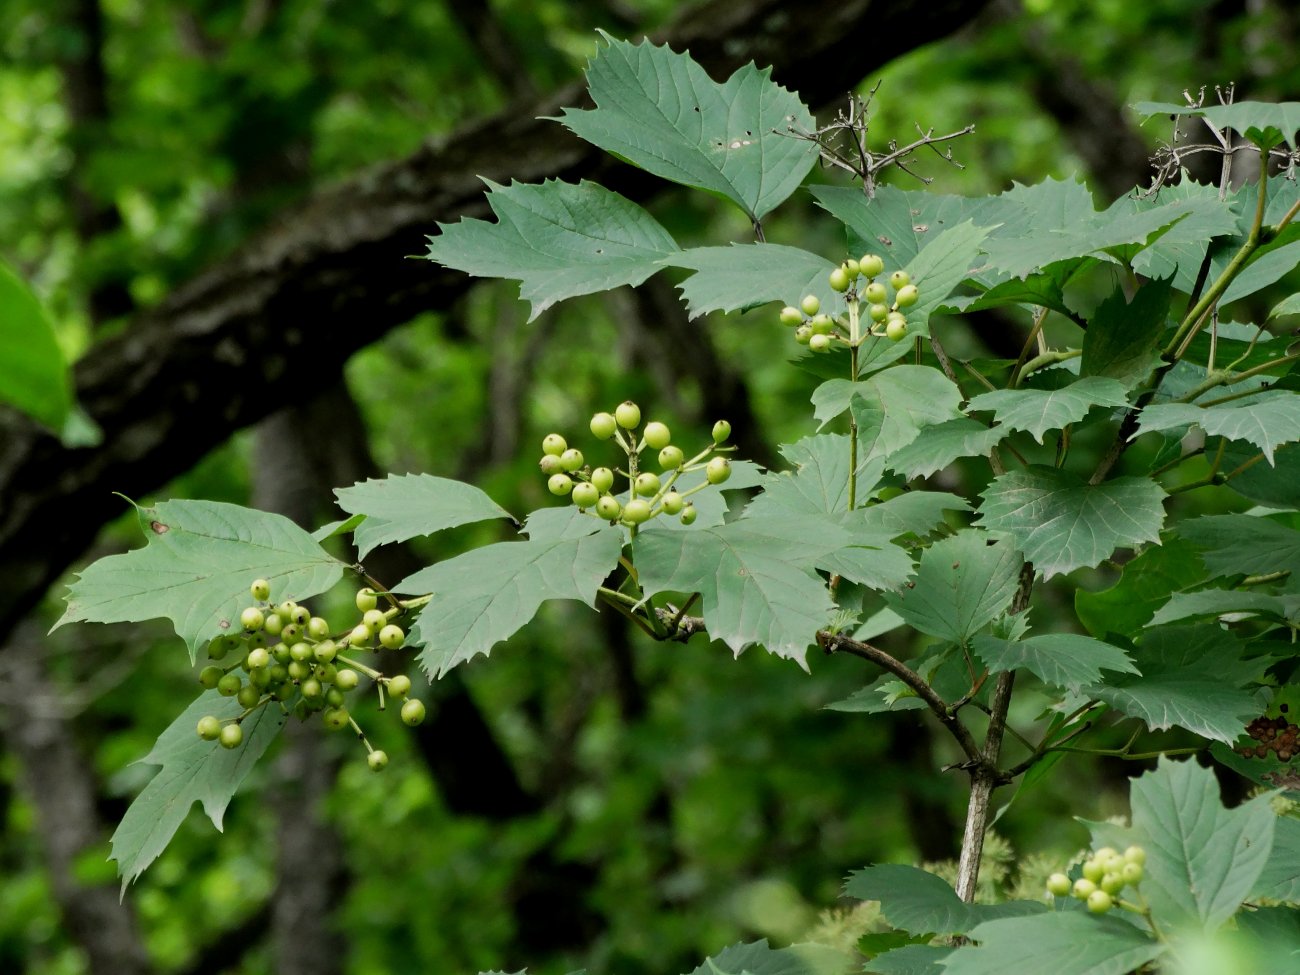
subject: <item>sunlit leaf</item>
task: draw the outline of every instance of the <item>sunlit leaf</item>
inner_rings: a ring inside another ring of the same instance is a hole
[[[513,517],[478,487],[459,481],[422,473],[367,480],[350,487],[335,490],[339,505],[347,513],[366,516],[353,532],[359,557],[363,558],[378,545],[429,535],[445,529],[489,519]]]

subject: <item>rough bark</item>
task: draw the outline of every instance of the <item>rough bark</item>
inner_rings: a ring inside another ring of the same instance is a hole
[[[84,885],[75,878],[77,857],[101,842],[107,832],[96,808],[98,788],[92,768],[76,744],[60,690],[51,678],[46,665],[46,644],[37,627],[23,626],[6,649],[0,683],[5,691],[0,720],[6,743],[19,762],[23,787],[37,812],[36,825],[45,854],[52,891],[69,938],[84,951],[90,975],[147,975],[154,971],[140,936],[131,900],[120,901],[116,884]]]
[[[352,353],[424,310],[445,307],[469,286],[467,277],[408,259],[436,222],[485,213],[480,174],[496,180],[595,177],[641,201],[666,185],[626,166],[618,166],[553,123],[538,119],[580,99],[576,83],[540,102],[518,107],[292,207],[266,231],[91,351],[74,370],[78,397],[105,434],[99,447],[69,449],[12,410],[0,414],[0,640],[59,575],[87,548],[100,526],[122,510],[113,490],[140,497],[189,467],[232,432],[291,402],[301,391],[284,377],[290,367],[328,383]],[[880,50],[893,57],[955,29],[984,7],[987,0],[881,4],[860,0],[821,0],[796,6],[772,0],[720,0],[688,12],[664,38],[679,49],[686,46],[715,76],[751,59],[774,65],[776,78],[815,104],[828,101],[881,63],[862,53],[864,32],[891,38]]]

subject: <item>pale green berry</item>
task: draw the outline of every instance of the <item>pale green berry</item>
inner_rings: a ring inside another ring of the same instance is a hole
[[[890,319],[886,326],[886,335],[889,340],[896,342],[902,340],[907,334],[908,329],[906,320],[894,319]]]
[[[287,674],[290,679],[300,681],[309,677],[311,673],[311,665],[304,661],[294,660],[287,665]]]
[[[359,611],[364,612],[376,608],[378,601],[376,593],[373,589],[368,587],[358,590],[356,595],[355,602],[356,607]]]
[[[658,460],[662,469],[667,470],[675,470],[679,468],[684,464],[685,460],[684,454],[680,448],[670,444],[662,449],[659,453]]]
[[[683,525],[690,525],[696,520],[698,513],[693,503],[688,502],[682,511],[680,516],[680,520]]]
[[[858,261],[860,273],[867,278],[874,278],[882,272],[884,267],[883,259],[879,256],[874,254],[868,254],[861,257]]]
[[[337,655],[338,647],[336,643],[330,639],[326,639],[316,644],[313,648],[313,656],[318,663],[327,664],[333,661]]]
[[[262,631],[271,636],[277,636],[281,633],[285,623],[281,616],[277,612],[273,612],[266,615]]]
[[[681,494],[675,491],[669,491],[663,498],[661,502],[664,511],[670,515],[675,515],[680,513],[685,505],[685,501]]]
[[[250,586],[250,592],[253,599],[260,601],[265,601],[269,599],[270,591],[270,585],[267,580],[258,578]]]
[[[882,322],[888,317],[890,310],[887,304],[881,303],[872,303],[868,309],[868,315],[873,322]]]
[[[395,624],[390,623],[382,627],[379,632],[379,642],[385,649],[394,650],[401,648],[404,644],[405,634],[402,628]]]
[[[886,303],[888,293],[884,284],[879,282],[873,282],[864,289],[863,296],[870,304],[879,304]]]
[[[647,521],[651,515],[650,505],[642,499],[636,498],[627,502],[623,509],[622,516],[623,520],[629,524],[636,525]]]
[[[202,740],[212,741],[216,740],[220,735],[221,729],[221,722],[214,716],[208,715],[201,718],[197,724],[197,733]]]
[[[322,720],[326,728],[333,731],[339,731],[349,726],[349,712],[343,707],[334,706],[326,709],[322,713]]]
[[[814,352],[819,353],[827,351],[830,347],[831,341],[830,336],[823,334],[814,334],[809,341],[809,349]]]
[[[314,652],[312,646],[304,641],[299,641],[290,646],[289,650],[290,658],[295,661],[305,662],[314,659]]]
[[[910,276],[906,271],[900,270],[892,272],[889,279],[891,285],[895,291],[899,291],[910,283]]]
[[[1070,893],[1072,886],[1070,879],[1065,873],[1053,873],[1048,879],[1047,884],[1047,889],[1050,894],[1057,897],[1062,897],[1066,896]]]
[[[847,290],[850,283],[850,279],[849,275],[845,269],[841,267],[837,267],[831,271],[828,277],[828,282],[832,290],[839,292],[843,292]]]
[[[359,623],[350,631],[349,638],[349,644],[352,646],[364,646],[369,642],[373,635],[371,628],[364,623]]]
[[[329,636],[330,628],[328,623],[323,617],[311,617],[308,621],[306,629],[308,635],[311,639],[318,640],[324,639]]]
[[[230,749],[236,748],[241,744],[243,735],[240,725],[236,723],[232,723],[226,725],[220,729],[219,736],[219,742],[221,746]]]
[[[834,321],[829,315],[823,314],[819,314],[810,321],[810,326],[814,335],[828,335],[834,330]]]
[[[804,296],[800,303],[800,307],[805,314],[809,316],[816,315],[820,308],[820,302],[816,295],[809,294]]]
[[[723,444],[730,436],[732,431],[731,424],[725,420],[717,420],[713,426],[711,436],[715,444]]]
[[[656,474],[649,472],[645,472],[638,475],[634,484],[636,494],[645,497],[650,497],[656,494],[660,487],[660,479]]]
[[[591,472],[590,479],[590,483],[602,494],[610,491],[614,483],[615,476],[612,470],[606,467],[598,467]]]
[[[422,723],[426,715],[425,705],[419,699],[411,698],[404,702],[401,708],[401,719],[406,725],[414,727]]]
[[[249,670],[264,668],[268,667],[271,661],[270,653],[264,648],[253,648],[249,653],[246,659],[246,665]]]
[[[242,685],[242,680],[238,674],[232,673],[227,673],[222,676],[218,682],[217,689],[222,696],[229,697],[233,697],[237,695]]]
[[[388,684],[388,688],[390,695],[399,698],[403,698],[408,694],[411,689],[411,682],[409,677],[405,675],[397,675],[389,679]]]
[[[248,607],[241,612],[240,619],[241,625],[246,632],[254,632],[262,629],[265,619],[263,612],[258,607]]]
[[[622,403],[615,409],[615,416],[618,426],[629,430],[639,426],[641,419],[641,412],[637,404],[629,400]]]
[[[538,464],[539,470],[547,477],[563,472],[560,457],[555,455],[543,455]]]
[[[356,671],[349,669],[340,669],[337,674],[334,681],[335,686],[341,690],[346,692],[355,689],[359,682],[359,676]]]
[[[597,487],[590,483],[583,482],[575,485],[572,491],[571,498],[574,504],[583,509],[593,507],[602,495]]]
[[[802,345],[807,345],[812,336],[812,330],[810,325],[805,324],[798,327],[794,334],[795,341]]]
[[[669,428],[664,423],[657,421],[651,421],[646,424],[643,434],[643,438],[647,446],[655,450],[660,450],[671,442],[671,434]]]
[[[209,689],[216,688],[223,675],[222,668],[210,665],[205,667],[200,671],[199,678],[199,682],[204,688]]]
[[[553,495],[560,496],[567,496],[572,490],[574,485],[572,480],[566,473],[558,473],[551,476],[548,481],[548,489]]]
[[[905,308],[914,305],[919,299],[919,291],[915,285],[908,284],[901,288],[897,293],[895,297],[895,303],[898,308]]]
[[[1099,889],[1092,892],[1086,899],[1087,907],[1088,911],[1095,914],[1100,914],[1108,912],[1113,906],[1113,902],[1111,894]]]
[[[858,261],[852,257],[843,262],[842,267],[851,278],[858,276],[860,273],[860,267]]]
[[[1140,865],[1144,865],[1147,857],[1146,852],[1142,846],[1133,845],[1128,847],[1124,852],[1123,856],[1126,862]]]
[[[1079,878],[1074,883],[1072,889],[1072,895],[1076,898],[1082,900],[1088,899],[1092,894],[1098,890],[1097,885],[1092,881],[1086,878]]]
[[[1131,861],[1125,863],[1121,870],[1121,875],[1124,881],[1125,885],[1137,885],[1143,879],[1144,873],[1144,865]]]
[[[1100,882],[1106,871],[1104,865],[1095,858],[1089,858],[1083,865],[1081,869],[1082,876],[1095,883]]]
[[[785,306],[780,313],[779,319],[781,324],[791,327],[795,327],[802,324],[804,317],[801,310],[792,306]]]
[[[386,616],[384,612],[377,609],[372,609],[364,613],[362,617],[362,622],[366,624],[373,631],[377,630],[385,624],[386,620]]]
[[[236,696],[237,701],[244,709],[250,709],[256,706],[260,699],[260,691],[255,687],[249,684],[242,687]]]
[[[714,457],[709,462],[706,468],[706,478],[710,484],[717,485],[724,483],[731,475],[731,465],[729,459],[725,457]]]
[[[388,764],[389,759],[385,751],[376,749],[368,754],[367,759],[368,764],[371,770],[378,772],[383,770]]]
[[[542,450],[545,455],[560,456],[567,448],[567,443],[564,437],[556,433],[550,433],[544,437],[542,444]]]
[[[601,497],[596,504],[596,512],[602,518],[611,521],[617,520],[620,516],[622,511],[622,507],[616,498],[608,494]]]
[[[614,436],[617,425],[614,415],[607,412],[601,412],[594,415],[591,419],[589,426],[592,435],[601,440],[607,440]]]
[[[584,465],[585,459],[581,451],[573,448],[569,448],[564,451],[559,458],[561,470],[567,473],[571,473],[580,469]]]

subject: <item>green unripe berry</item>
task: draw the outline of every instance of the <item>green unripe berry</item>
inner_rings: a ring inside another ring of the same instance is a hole
[[[779,319],[780,323],[789,327],[795,327],[802,324],[804,317],[801,310],[792,306],[785,306],[780,313]]]
[[[282,664],[286,664],[290,661],[289,646],[283,642],[279,642],[270,648],[269,651],[274,661]]]
[[[598,501],[596,505],[596,512],[603,519],[612,521],[617,520],[620,516],[622,511],[622,507],[616,498],[610,495],[604,495]]]
[[[1085,878],[1079,878],[1074,883],[1072,889],[1072,896],[1081,900],[1086,900],[1093,893],[1097,891],[1097,885],[1092,881]]]
[[[547,455],[558,456],[562,455],[567,448],[567,443],[564,437],[556,433],[550,433],[543,438],[542,447],[543,453]]]
[[[291,660],[296,661],[308,661],[314,659],[314,654],[313,647],[305,642],[299,641],[290,646],[289,653]]]
[[[1145,864],[1147,857],[1145,850],[1140,846],[1134,845],[1127,848],[1124,852],[1123,857],[1126,862],[1141,865]]]
[[[369,610],[376,608],[378,601],[377,595],[373,589],[367,587],[358,590],[355,599],[356,608],[363,613]]]
[[[872,304],[878,304],[885,303],[887,298],[887,290],[884,284],[878,282],[874,282],[864,289],[863,295],[868,302]]]
[[[914,305],[919,299],[919,291],[915,285],[908,284],[899,289],[895,297],[895,303],[898,308],[905,308]]]
[[[246,643],[250,648],[265,647],[269,645],[269,640],[263,629],[247,636]]]
[[[896,342],[901,340],[907,335],[908,329],[906,321],[897,319],[890,319],[886,326],[886,337],[890,340]]]
[[[291,623],[285,625],[282,629],[280,635],[281,641],[291,645],[299,641],[302,634],[302,628],[295,624]]]
[[[340,669],[337,674],[334,681],[334,685],[342,691],[346,692],[355,689],[359,682],[359,676],[356,671],[349,669]]]
[[[219,742],[222,747],[229,749],[237,748],[241,744],[243,735],[241,726],[236,723],[231,723],[226,725],[220,729],[219,736]]]
[[[1101,890],[1112,895],[1117,894],[1127,885],[1121,873],[1112,873],[1108,872],[1102,878],[1099,884]]]
[[[279,635],[282,631],[284,625],[284,621],[278,612],[273,612],[266,615],[263,628],[263,632],[273,637]]]
[[[830,347],[831,341],[829,336],[824,334],[814,334],[809,341],[809,349],[816,353],[826,352]]]
[[[1104,890],[1095,890],[1086,899],[1087,907],[1088,911],[1095,914],[1100,914],[1108,912],[1113,906],[1113,901],[1111,895]]]
[[[602,494],[610,491],[614,483],[615,476],[612,470],[606,467],[599,467],[592,470],[590,477],[590,482]]]
[[[818,314],[809,323],[814,335],[829,335],[834,329],[834,321],[829,315],[823,314]]]
[[[661,502],[664,511],[670,515],[675,515],[681,512],[685,504],[683,496],[679,493],[675,491],[669,491],[663,498]]]
[[[891,287],[896,291],[899,291],[910,283],[910,276],[906,271],[900,270],[892,272],[889,279]]]
[[[650,505],[644,500],[637,498],[627,502],[622,511],[622,519],[632,525],[640,524],[648,520],[651,515]]]
[[[1093,853],[1092,859],[1100,863],[1105,864],[1111,858],[1119,854],[1114,848],[1107,846],[1103,846]]]
[[[322,698],[324,694],[324,688],[321,682],[314,676],[302,681],[300,685],[300,691],[304,698],[311,699]]]
[[[602,412],[594,414],[589,425],[590,431],[598,440],[607,440],[613,437],[617,427],[617,421],[613,414],[606,412]]]
[[[288,669],[286,664],[276,663],[267,669],[267,673],[271,683],[276,684],[283,683],[289,679]]]
[[[250,685],[256,688],[260,691],[266,689],[271,683],[269,668],[256,668],[250,671],[248,681]]]
[[[242,687],[236,696],[236,700],[243,708],[248,709],[255,707],[260,699],[260,691],[255,687],[249,684]]]
[[[718,485],[724,483],[731,475],[731,463],[727,457],[715,457],[709,461],[706,470],[706,478],[709,484]]]
[[[388,764],[388,755],[382,750],[374,750],[368,754],[367,761],[371,770],[378,772],[383,770]]]
[[[349,724],[349,713],[345,708],[336,706],[325,709],[322,713],[322,720],[327,730],[336,731],[346,728]]]
[[[885,303],[874,303],[869,306],[868,310],[868,314],[871,320],[877,323],[882,322],[888,317],[890,309]]]
[[[373,631],[382,627],[386,621],[386,617],[384,613],[377,609],[372,609],[364,613],[361,621]]]
[[[671,434],[669,428],[660,421],[650,421],[645,427],[643,437],[647,446],[655,450],[661,449],[669,444],[671,440]]]
[[[562,472],[571,473],[580,469],[585,464],[585,459],[581,451],[574,448],[569,448],[562,453],[559,458],[560,467]]]
[[[1144,875],[1144,865],[1132,861],[1124,863],[1120,873],[1125,885],[1136,885],[1140,883]]]
[[[334,640],[326,639],[316,644],[313,648],[313,656],[318,663],[325,664],[331,663],[337,655],[338,647]]]
[[[333,684],[336,678],[338,671],[336,666],[332,663],[327,663],[323,664],[318,664],[316,668],[316,677],[324,684]]]
[[[883,259],[879,256],[874,254],[869,254],[861,257],[858,261],[860,273],[867,278],[874,278],[882,272],[884,267]]]
[[[293,660],[287,665],[286,669],[288,677],[293,680],[300,681],[308,678],[311,674],[311,667],[307,662],[303,661]]]
[[[220,636],[210,641],[208,648],[208,655],[211,660],[218,661],[223,659],[234,649],[240,645],[240,640],[232,636]]]
[[[731,424],[725,420],[718,420],[713,426],[711,434],[714,444],[722,444],[730,437],[732,430]]]
[[[208,715],[199,719],[196,730],[200,738],[209,741],[214,741],[220,736],[221,726],[219,719],[214,716]]]
[[[1089,858],[1083,865],[1081,869],[1082,876],[1095,883],[1100,882],[1106,871],[1104,865],[1094,858]]]
[[[246,659],[246,665],[249,670],[260,669],[268,667],[271,661],[270,653],[264,648],[254,648],[249,653]]]
[[[800,303],[800,308],[806,315],[811,316],[816,315],[820,308],[820,302],[816,295],[809,294],[804,296]]]
[[[216,688],[223,675],[222,669],[218,667],[209,665],[203,668],[200,672],[198,680],[202,687],[206,689],[211,689]]]
[[[325,692],[324,699],[326,706],[332,708],[339,708],[343,706],[345,701],[345,695],[336,687],[331,686]]]
[[[551,476],[548,481],[548,489],[553,495],[560,496],[566,496],[572,491],[573,485],[572,479],[566,473],[558,473]]]
[[[805,324],[798,327],[794,334],[796,342],[802,345],[807,345],[813,334],[810,324]]]
[[[264,579],[256,579],[250,586],[250,594],[254,600],[265,601],[269,599],[270,591],[270,585],[268,581]]]
[[[635,481],[634,488],[637,495],[645,497],[650,497],[657,493],[660,487],[660,479],[656,474],[649,472],[645,472],[638,475]]]
[[[593,507],[599,500],[601,493],[597,487],[590,483],[583,482],[575,485],[572,491],[571,498],[574,504],[584,509]]]
[[[406,725],[414,727],[422,723],[426,715],[425,705],[418,699],[412,698],[405,701],[401,708],[401,719]]]
[[[667,470],[675,470],[679,468],[684,464],[685,460],[684,454],[680,448],[670,444],[662,449],[659,453],[658,460],[662,469]]]
[[[629,430],[639,426],[641,419],[641,412],[636,403],[629,400],[619,405],[615,411],[615,418],[618,426]]]
[[[298,605],[294,607],[290,617],[292,622],[300,627],[304,627],[309,623],[311,616],[310,612],[306,607]]]
[[[850,282],[850,278],[848,273],[843,267],[837,267],[830,272],[828,279],[830,287],[837,292],[843,292],[848,289]]]
[[[217,685],[217,690],[222,696],[229,697],[233,697],[237,695],[243,683],[241,678],[238,674],[232,673],[227,673],[222,676]]]
[[[687,503],[681,513],[680,520],[683,525],[689,525],[693,524],[697,517],[698,513],[693,503]]]
[[[860,272],[859,262],[853,258],[849,258],[843,262],[842,267],[851,278],[858,276]]]
[[[397,675],[389,679],[388,684],[388,691],[393,697],[403,698],[408,694],[411,689],[411,682],[408,676],[404,675]]]
[[[548,477],[563,472],[560,457],[552,455],[543,455],[538,464],[539,468],[543,475]]]
[[[405,634],[402,628],[395,624],[387,624],[380,629],[378,637],[381,645],[386,649],[395,650],[403,646],[405,638]]]
[[[1050,894],[1057,897],[1063,897],[1068,895],[1072,888],[1072,883],[1066,874],[1057,872],[1053,874],[1048,878],[1047,885],[1047,889]]]
[[[352,646],[364,646],[369,642],[373,635],[372,629],[363,622],[356,625],[349,633],[349,644]]]
[[[246,632],[254,632],[261,629],[265,621],[265,617],[262,611],[256,607],[248,607],[241,612],[240,619],[241,625]]]
[[[321,617],[310,617],[307,623],[306,630],[307,634],[311,639],[318,640],[323,640],[329,636],[330,628],[327,620]]]

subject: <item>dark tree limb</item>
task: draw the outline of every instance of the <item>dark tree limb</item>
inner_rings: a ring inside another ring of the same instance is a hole
[[[328,384],[351,354],[420,312],[446,307],[470,285],[466,276],[408,259],[437,222],[486,213],[480,174],[497,180],[594,177],[637,200],[647,200],[666,185],[627,166],[614,163],[555,124],[537,119],[581,98],[576,84],[389,163],[287,210],[267,230],[92,350],[75,368],[78,398],[105,433],[101,446],[71,450],[12,410],[0,413],[0,640],[91,542],[102,524],[123,511],[114,490],[139,498],[185,470],[236,430],[297,399],[301,389],[285,378],[289,368]],[[983,8],[987,0],[879,4],[862,0],[821,0],[795,5],[769,0],[718,0],[687,12],[664,36],[677,50],[686,46],[716,76],[751,59],[774,66],[777,79],[815,104],[829,101],[881,63],[863,55],[864,33],[888,37],[891,58],[951,32]]]

